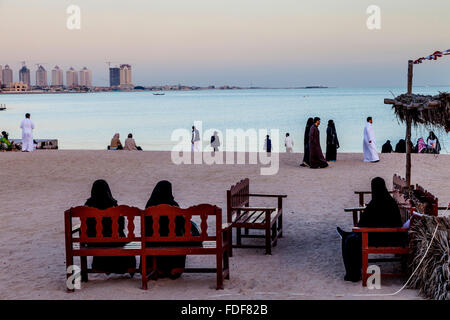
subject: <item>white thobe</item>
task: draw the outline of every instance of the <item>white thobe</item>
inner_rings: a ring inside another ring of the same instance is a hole
[[[292,152],[294,143],[292,138],[293,137],[289,136],[285,138],[285,142],[286,152]]]
[[[21,122],[20,128],[22,129],[22,151],[29,151],[29,152],[33,151],[34,144],[33,141],[33,134],[34,124],[30,119],[26,118]]]
[[[192,133],[191,146],[191,151],[194,152],[200,152],[200,139],[199,132],[196,128]]]
[[[364,138],[363,143],[364,161],[367,162],[371,162],[378,161],[379,159],[378,153],[376,148],[376,144],[375,137],[373,131],[372,124],[368,122],[367,123],[364,129]]]

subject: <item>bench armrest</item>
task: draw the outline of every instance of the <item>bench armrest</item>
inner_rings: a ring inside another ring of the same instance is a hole
[[[375,228],[357,227],[352,228],[353,232],[366,233],[377,233],[375,232],[382,233],[387,233],[408,232],[409,229],[405,228],[397,227],[399,228]]]
[[[247,194],[243,196],[256,197],[270,197],[285,198],[288,196],[286,195],[282,195],[266,194]]]
[[[269,212],[277,210],[277,208],[272,207],[268,208],[270,207],[232,207],[231,210],[234,211],[239,211],[237,210],[244,211],[264,211]]]

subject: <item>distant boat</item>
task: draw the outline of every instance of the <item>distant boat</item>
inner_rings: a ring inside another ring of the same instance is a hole
[[[161,95],[165,95],[165,93],[161,93],[163,92],[159,93],[153,93],[153,95],[157,95],[157,96]]]
[[[6,105],[5,104],[1,104],[0,107],[0,111],[6,110]]]

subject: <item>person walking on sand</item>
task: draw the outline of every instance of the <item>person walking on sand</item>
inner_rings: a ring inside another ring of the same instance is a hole
[[[266,135],[266,138],[264,144],[264,149],[267,153],[271,153],[272,149],[271,139],[270,139],[269,135]]]
[[[285,144],[287,154],[288,153],[292,153],[293,151],[293,147],[294,143],[292,138],[289,133],[286,133]]]
[[[214,152],[218,152],[219,150],[220,142],[219,138],[218,133],[217,131],[214,131],[214,135],[212,136],[211,137],[211,147],[212,147]]]
[[[326,156],[326,160],[335,162],[337,158],[337,149],[340,147],[334,122],[333,120],[329,120],[328,122],[327,133],[327,139]]]
[[[305,126],[304,141],[304,155],[302,163],[301,162],[300,166],[305,167],[310,165],[309,146],[309,135],[310,129],[314,122],[314,120],[313,118],[309,118],[307,121],[306,128]]]
[[[200,135],[198,129],[195,128],[195,126],[192,126],[192,130],[191,147],[191,151],[194,152],[199,152],[200,150]]]
[[[379,158],[378,153],[376,147],[376,143],[372,125],[373,122],[372,117],[368,117],[366,125],[364,129],[363,149],[364,155],[364,162],[370,162],[374,163],[379,161]]]
[[[29,112],[25,115],[25,119],[22,120],[20,127],[22,130],[22,152],[29,152],[33,151],[33,130],[35,127],[33,122],[31,121]]]
[[[309,135],[309,141],[310,163],[310,168],[323,168],[328,167],[328,164],[324,157],[320,144],[320,133],[318,127],[320,124],[320,120],[319,116],[314,118],[314,123],[311,127]]]

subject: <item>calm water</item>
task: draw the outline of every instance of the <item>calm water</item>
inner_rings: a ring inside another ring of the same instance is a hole
[[[155,96],[150,92],[125,92],[74,94],[56,94],[0,95],[0,103],[6,103],[9,110],[0,112],[0,130],[7,130],[12,138],[20,138],[19,124],[26,112],[30,112],[36,126],[34,138],[57,138],[61,149],[105,149],[115,132],[120,132],[122,143],[128,133],[132,132],[137,143],[147,150],[170,150],[178,142],[170,140],[174,130],[179,129],[189,130],[195,120],[203,121],[204,145],[208,145],[210,134],[206,129],[216,129],[223,133],[228,129],[279,129],[280,150],[284,150],[284,133],[289,132],[294,140],[294,152],[302,152],[304,127],[308,117],[319,116],[323,120],[320,127],[322,144],[324,146],[327,119],[334,119],[341,146],[339,152],[362,152],[362,134],[366,117],[370,115],[374,120],[374,129],[379,151],[384,142],[389,138],[393,146],[405,133],[405,126],[398,123],[390,105],[384,105],[383,100],[392,96],[390,90],[396,95],[404,92],[406,88],[389,88],[349,89],[327,89],[253,90],[222,91],[218,90],[177,92],[168,92],[163,96]],[[414,93],[436,94],[440,91],[449,91],[450,87],[416,87]],[[446,149],[450,144],[450,135],[439,132],[438,136],[443,146],[443,153],[448,153]],[[413,130],[413,141],[422,136],[426,139],[429,129],[421,127]],[[259,149],[264,142],[260,141]]]

